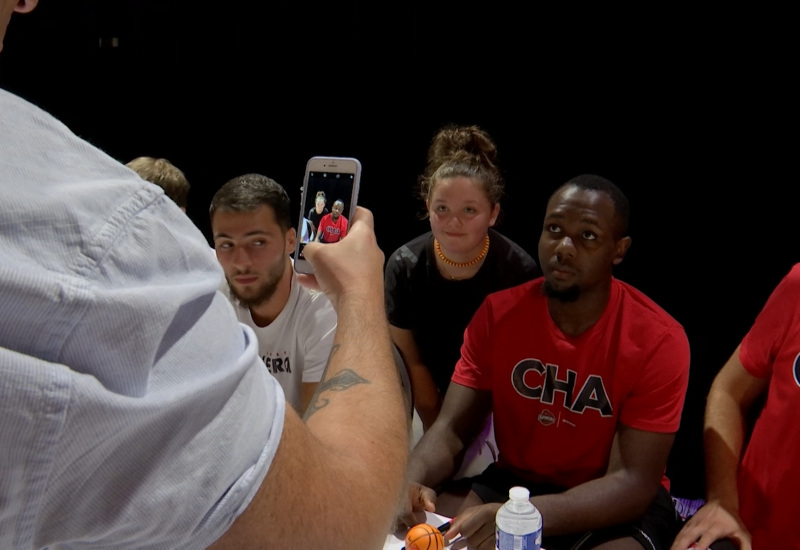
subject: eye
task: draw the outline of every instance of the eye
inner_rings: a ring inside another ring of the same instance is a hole
[[[597,239],[597,235],[593,232],[587,230],[582,233],[582,237],[586,240],[595,240]]]
[[[215,244],[215,248],[222,250],[227,250],[231,248],[232,248],[232,243],[228,242],[220,242],[222,243],[217,243]]]
[[[476,213],[476,209],[473,207],[467,207],[464,209],[465,213],[472,214]]]
[[[255,240],[250,243],[252,247],[253,246],[260,247],[265,245],[266,243],[266,241],[262,239],[257,239],[259,240]]]
[[[435,207],[435,211],[438,212],[445,212],[447,209],[448,208],[444,205],[439,205]]]
[[[561,227],[556,224],[549,224],[546,226],[546,230],[551,233],[560,233],[561,231]]]

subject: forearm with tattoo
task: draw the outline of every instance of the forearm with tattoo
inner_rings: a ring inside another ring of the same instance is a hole
[[[339,392],[344,391],[358,384],[368,384],[371,382],[358,375],[353,369],[343,369],[328,379],[321,381],[318,386],[314,396],[305,413],[304,420],[306,420],[315,412],[325,407],[329,403],[329,399],[324,397],[326,392]],[[331,355],[337,351],[334,349]]]

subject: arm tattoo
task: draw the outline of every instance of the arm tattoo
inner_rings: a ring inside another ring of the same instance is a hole
[[[312,414],[328,405],[329,399],[323,398],[321,395],[328,391],[333,392],[344,391],[349,388],[358,384],[369,384],[370,382],[359,375],[351,369],[344,369],[329,379],[320,382],[312,400],[309,404],[304,415],[304,420],[307,420]]]

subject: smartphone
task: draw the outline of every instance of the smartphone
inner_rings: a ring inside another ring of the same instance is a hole
[[[361,173],[361,164],[358,159],[349,157],[329,157],[315,156],[308,160],[305,171],[297,231],[297,242],[293,257],[295,270],[299,273],[313,273],[313,269],[303,255],[303,250],[308,242],[315,241],[325,244],[337,242],[346,236],[350,221],[356,209]]]

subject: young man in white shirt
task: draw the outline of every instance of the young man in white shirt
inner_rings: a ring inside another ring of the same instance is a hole
[[[259,354],[270,372],[280,383],[288,400],[301,415],[305,411],[322,376],[330,351],[336,327],[336,314],[328,299],[321,293],[304,288],[297,283],[290,254],[294,251],[297,236],[295,228],[291,225],[290,200],[284,188],[273,179],[259,174],[247,174],[229,180],[214,194],[210,209],[211,225],[216,255],[224,271],[227,282],[226,293],[235,307],[238,320],[254,329],[258,339]]]

